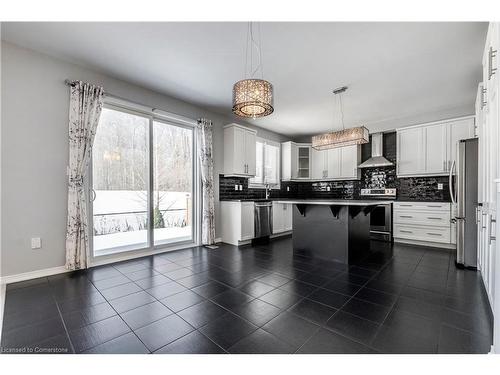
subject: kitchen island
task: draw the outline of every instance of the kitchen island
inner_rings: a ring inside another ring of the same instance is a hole
[[[357,262],[367,256],[370,251],[370,213],[375,206],[382,204],[390,204],[392,201],[366,200],[343,200],[286,199],[282,200],[274,200],[278,203],[293,204],[293,244],[294,252],[309,253],[312,257],[350,264]]]

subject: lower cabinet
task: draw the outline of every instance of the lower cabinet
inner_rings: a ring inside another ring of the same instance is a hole
[[[247,242],[255,237],[254,224],[254,202],[226,201],[221,201],[221,229],[222,241],[229,244],[238,245],[243,242]]]
[[[417,202],[395,202],[393,208],[393,236],[396,242],[406,242],[417,243],[422,242],[422,244],[449,247],[454,247],[455,241],[455,233],[450,221],[452,212],[451,203]]]
[[[277,234],[290,231],[292,230],[292,211],[293,205],[289,204],[277,203],[273,202],[273,220],[272,233]]]

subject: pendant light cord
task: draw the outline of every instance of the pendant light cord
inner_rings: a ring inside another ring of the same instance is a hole
[[[333,93],[340,99],[338,99],[340,111],[340,117],[342,126],[342,130],[345,130],[344,117],[343,105],[342,98],[342,92],[337,92],[339,93]],[[334,103],[334,125],[336,121],[336,108],[335,104],[337,103]]]
[[[342,129],[345,130],[344,117],[343,105],[342,100],[342,93],[339,94],[339,99],[340,107],[341,117]]]
[[[255,40],[253,29],[253,23],[249,21],[247,29],[246,51],[245,62],[245,72],[244,74],[245,78],[254,78],[257,74],[260,68],[260,75],[263,80],[262,56],[261,47],[260,49],[261,40],[260,23],[258,26],[258,41]],[[254,70],[254,64],[254,48],[256,51],[257,63]]]

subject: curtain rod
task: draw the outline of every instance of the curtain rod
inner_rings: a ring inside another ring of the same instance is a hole
[[[181,115],[166,111],[136,102],[130,100],[116,95],[111,94],[105,91],[104,92],[104,96],[121,101],[127,102],[132,104],[150,109],[152,113],[155,113],[160,116],[169,118],[173,120],[187,123],[193,125],[197,124],[197,121],[187,117]],[[74,86],[81,81],[75,80],[65,79],[64,83],[68,86]]]

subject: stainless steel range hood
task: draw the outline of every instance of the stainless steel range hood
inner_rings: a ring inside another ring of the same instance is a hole
[[[358,166],[358,168],[383,167],[386,166],[392,166],[393,163],[386,159],[383,155],[383,133],[375,133],[371,135],[371,150],[372,156],[367,160]]]

